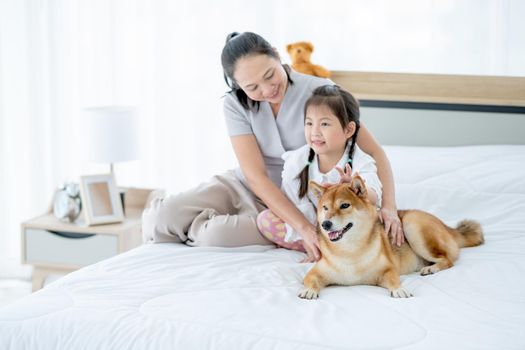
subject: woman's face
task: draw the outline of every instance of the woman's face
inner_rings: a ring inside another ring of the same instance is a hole
[[[236,82],[249,98],[255,101],[266,101],[273,104],[280,104],[284,97],[288,81],[286,73],[279,60],[270,56],[262,54],[251,55],[240,58],[235,65],[234,76]]]

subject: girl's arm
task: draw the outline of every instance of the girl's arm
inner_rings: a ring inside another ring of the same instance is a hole
[[[308,256],[307,262],[316,261],[320,259],[320,255],[319,244],[317,238],[316,229],[270,179],[267,174],[262,154],[260,150],[254,135],[230,136],[233,148],[243,173],[252,191],[268,206],[271,211],[295,229],[300,234],[303,239],[303,244]]]
[[[384,223],[386,233],[391,235],[393,245],[395,242],[399,246],[403,243],[404,237],[400,220],[397,213],[393,175],[390,163],[382,147],[365,126],[361,123],[357,140],[358,146],[366,153],[373,157],[376,163],[379,178],[383,187],[381,215],[380,216]]]

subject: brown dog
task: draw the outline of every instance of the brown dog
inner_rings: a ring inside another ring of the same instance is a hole
[[[406,240],[401,247],[391,246],[378,215],[376,208],[368,201],[366,186],[359,176],[355,175],[350,184],[343,184],[326,187],[311,181],[308,187],[318,199],[317,217],[319,224],[319,238],[322,257],[304,278],[305,289],[298,296],[302,298],[313,299],[318,297],[321,289],[329,285],[355,285],[360,284],[377,285],[388,289],[392,297],[412,297],[400,284],[400,275],[420,270],[421,275],[428,275],[452,267],[459,255],[459,248],[481,245],[484,241],[480,224],[474,221],[464,220],[454,229],[447,226],[439,219],[431,214],[417,210],[398,210]]]

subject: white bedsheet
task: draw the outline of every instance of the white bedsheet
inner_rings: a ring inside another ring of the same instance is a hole
[[[479,247],[463,249],[454,268],[424,277],[414,273],[402,277],[403,285],[415,295],[409,299],[392,299],[385,289],[370,286],[332,287],[322,290],[320,299],[313,301],[300,299],[296,296],[302,287],[302,278],[312,265],[297,263],[304,256],[297,252],[256,246],[233,249],[215,248],[191,248],[178,244],[147,245],[72,273],[26,298],[0,309],[0,349],[252,349],[525,349],[525,146],[478,146],[455,148],[425,148],[387,147],[395,173],[399,208],[417,208],[430,211],[452,226],[462,218],[478,219],[484,228],[486,243]]]

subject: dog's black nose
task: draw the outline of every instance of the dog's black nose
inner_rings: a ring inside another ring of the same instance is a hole
[[[328,220],[324,220],[326,221],[323,221],[321,225],[322,225],[323,229],[328,230],[332,227],[332,222]]]

